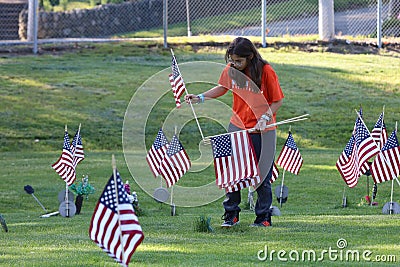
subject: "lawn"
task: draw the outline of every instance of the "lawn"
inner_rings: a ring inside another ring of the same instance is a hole
[[[335,165],[351,134],[358,109],[362,104],[366,124],[371,131],[384,107],[388,133],[392,132],[399,117],[400,57],[395,54],[360,54],[321,52],[304,52],[292,46],[279,49],[272,45],[259,50],[277,72],[286,98],[277,118],[281,120],[308,113],[309,120],[279,127],[277,153],[281,150],[290,127],[305,162],[298,176],[286,172],[284,181],[289,190],[288,200],[281,208],[275,198],[273,204],[281,210],[281,216],[273,216],[273,227],[265,229],[249,227],[255,216],[248,208],[247,189],[242,191],[241,224],[233,229],[220,229],[223,194],[215,185],[210,147],[200,144],[201,137],[188,105],[176,110],[169,86],[170,52],[160,44],[123,42],[110,44],[72,45],[63,51],[48,46],[40,55],[5,54],[0,57],[0,153],[1,161],[0,212],[6,220],[9,232],[0,231],[0,266],[119,266],[89,238],[88,229],[95,205],[112,171],[111,156],[115,154],[118,168],[124,181],[129,181],[133,190],[137,192],[142,213],[139,217],[145,238],[131,259],[131,266],[287,266],[345,266],[397,266],[400,259],[400,216],[382,214],[382,206],[390,201],[391,182],[379,184],[375,206],[366,205],[364,197],[372,191],[372,177],[361,176],[355,189],[346,187]],[[68,218],[61,217],[39,218],[44,211],[30,194],[25,193],[23,187],[29,184],[35,189],[35,195],[50,212],[58,210],[58,194],[66,185],[51,167],[61,154],[65,124],[71,139],[80,124],[86,159],[77,166],[77,178],[87,175],[96,192],[84,201],[81,214]],[[170,205],[156,202],[153,198],[153,191],[160,186],[160,179],[152,176],[145,160],[145,154],[162,125],[169,140],[177,127],[180,139],[193,163],[192,169],[174,186],[173,200],[176,205],[176,216],[171,216]],[[223,59],[224,48],[174,44],[173,48],[189,91],[197,94],[216,84]],[[218,100],[195,106],[205,136],[223,132],[229,120],[230,94]],[[212,232],[198,232],[195,226],[201,216],[211,219]],[[400,201],[399,185],[394,183],[393,201]],[[342,197],[347,197],[347,207],[342,207]],[[282,180],[282,174],[273,185],[273,190]]]

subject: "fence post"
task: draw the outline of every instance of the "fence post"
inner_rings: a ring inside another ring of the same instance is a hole
[[[319,29],[319,38],[322,40],[329,40],[333,39],[335,35],[334,28],[334,5],[333,0],[319,0],[319,21],[318,25]]]
[[[377,3],[377,44],[378,48],[381,48],[382,44],[382,39],[381,41],[382,33],[382,0],[378,0]]]
[[[192,33],[191,34],[190,19],[190,15],[189,0],[186,0],[186,7],[187,23],[187,36],[190,37],[191,37]]]
[[[168,0],[163,0],[163,34],[164,44],[164,48],[168,48],[167,38],[168,20]]]
[[[29,42],[33,42],[33,53],[36,54],[38,49],[37,48],[37,42],[38,22],[38,0],[29,0],[28,5],[28,16],[27,35],[27,39]]]
[[[262,43],[262,47],[266,47],[266,0],[262,0],[262,5],[261,24],[261,33]]]

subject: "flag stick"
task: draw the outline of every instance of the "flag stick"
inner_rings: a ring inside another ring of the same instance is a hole
[[[347,207],[347,200],[345,194],[346,189],[346,185],[344,185],[344,187],[342,199],[342,205],[343,209],[345,207]]]
[[[197,125],[203,141],[204,141],[204,136],[202,131],[196,114],[192,103],[190,99],[189,98],[189,103],[195,119]],[[182,75],[179,68],[178,63],[176,62],[176,66],[178,70],[178,72],[180,73],[181,77]],[[171,48],[171,53],[175,61],[176,61],[175,55],[174,54],[172,49]],[[186,86],[184,86],[186,95],[188,95],[188,92]]]
[[[379,149],[383,149],[382,148],[384,144],[383,143],[383,136],[382,136],[384,121],[384,116],[385,104],[383,107],[382,115],[382,119],[380,133],[381,133],[380,136],[380,145]]]
[[[389,214],[393,214],[393,194],[394,184],[394,180],[392,180],[391,183],[391,194],[390,199],[389,210]]]
[[[280,202],[280,207],[282,207],[282,201],[283,191],[284,181],[285,173],[285,169],[283,169],[282,179],[280,191],[280,198],[279,196]],[[291,125],[289,128],[289,134],[291,131]]]
[[[121,225],[120,219],[119,202],[118,186],[117,182],[116,163],[114,154],[112,154],[112,162],[113,176],[115,188],[115,192],[116,196],[115,196],[117,207],[116,209],[118,213],[118,223],[120,232],[119,234],[121,246],[122,254],[122,261],[125,266],[125,255],[123,239]]]
[[[66,206],[65,204],[66,210],[66,217],[69,217],[69,202],[68,189],[68,185],[66,180],[65,183],[65,202]],[[67,123],[65,126],[65,132],[67,132]]]
[[[279,125],[293,122],[302,121],[308,119],[303,117],[310,115],[309,114],[305,114],[300,116],[288,119],[267,125],[266,128],[270,128]],[[214,136],[209,136],[204,139],[204,144],[209,144],[210,142],[210,138],[215,137],[220,135],[212,135]],[[250,129],[240,130],[239,131],[231,132],[229,133],[234,133],[247,131],[250,132],[250,133],[255,131],[254,127]]]
[[[171,200],[170,202],[171,210],[172,212],[173,204],[173,191],[174,185],[172,185],[171,188]],[[177,127],[175,124],[175,135],[177,135]],[[173,216],[173,214],[171,211],[171,215]]]
[[[384,144],[383,141],[383,135],[382,135],[384,123],[384,114],[385,106],[384,104],[382,112],[382,116],[380,128],[379,145],[378,147],[380,151],[382,149]],[[373,206],[374,198],[375,200],[374,194],[374,190],[376,195],[377,184],[375,181],[374,184],[371,194],[370,206]],[[367,179],[369,179],[369,176],[367,176]]]
[[[391,183],[391,195],[390,199],[389,214],[393,214],[393,198],[394,184],[394,180],[392,180]],[[397,122],[396,120],[395,129],[395,133],[397,133]]]
[[[385,156],[383,155],[381,150],[379,150],[379,153],[382,154],[383,157],[382,157],[387,165],[388,165],[389,169],[391,172],[392,178],[393,176],[395,180],[396,179],[397,182],[400,187],[400,182],[394,173],[393,169],[390,166],[390,165],[387,160]],[[364,125],[368,132],[370,135],[370,133],[363,120],[357,110],[355,110],[358,116],[358,117]]]
[[[283,191],[284,181],[285,173],[285,169],[283,170],[282,179],[280,191],[280,198],[279,196],[280,202],[280,207],[282,207],[282,199]]]
[[[78,131],[76,137],[77,135],[77,141],[76,139],[75,147],[73,148],[75,148],[72,157],[73,155],[73,159],[74,161],[76,149],[78,141],[80,134],[81,126],[81,122],[79,125]]]

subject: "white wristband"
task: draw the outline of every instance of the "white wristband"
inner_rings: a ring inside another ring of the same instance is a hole
[[[261,119],[263,119],[267,121],[268,123],[271,119],[271,116],[268,114],[263,114],[261,117]]]
[[[205,98],[203,94],[200,94],[196,96],[199,97],[200,101],[199,103],[204,103],[205,99]]]

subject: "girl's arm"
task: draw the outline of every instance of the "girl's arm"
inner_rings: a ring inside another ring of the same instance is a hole
[[[220,85],[219,85],[210,89],[202,94],[198,95],[191,94],[185,95],[185,101],[188,105],[189,104],[189,100],[193,103],[199,103],[203,102],[207,99],[212,99],[217,98],[225,94],[228,90],[224,87]]]

